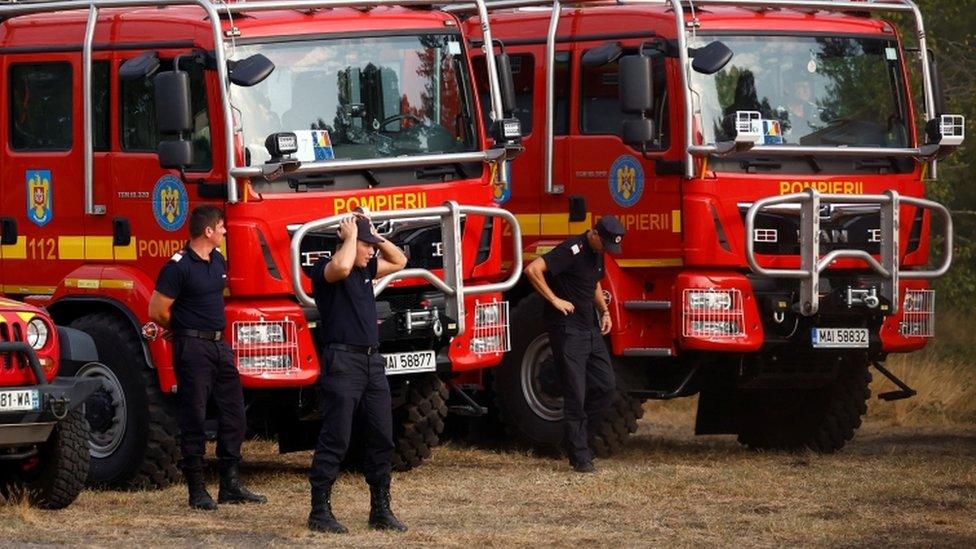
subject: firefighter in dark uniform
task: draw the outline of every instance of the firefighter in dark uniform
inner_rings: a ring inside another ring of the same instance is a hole
[[[610,404],[615,387],[614,373],[603,337],[611,331],[612,323],[600,283],[604,275],[604,252],[619,253],[621,239],[626,231],[615,216],[605,216],[600,219],[594,229],[568,239],[528,265],[524,271],[532,284],[547,302],[544,315],[554,359],[562,386],[564,406],[564,446],[574,471],[585,473],[594,472],[593,456],[588,444],[588,435],[594,433]]]
[[[226,232],[223,212],[215,206],[205,205],[193,209],[189,221],[190,240],[185,248],[173,255],[160,271],[149,309],[149,317],[163,328],[171,330],[174,368],[178,385],[181,465],[188,487],[190,508],[212,510],[218,507],[206,489],[203,473],[206,442],[204,427],[208,402],[214,402],[218,421],[217,453],[220,475],[218,503],[266,503],[266,497],[249,492],[240,482],[238,468],[245,431],[245,416],[241,382],[230,347],[223,339],[225,324],[223,292],[226,280],[224,259],[219,250]]]
[[[394,450],[391,395],[385,372],[385,360],[378,352],[379,343],[376,304],[373,292],[373,280],[404,269],[407,260],[402,251],[390,242],[378,236],[367,218],[357,215],[343,219],[339,229],[340,244],[332,257],[321,259],[312,269],[313,293],[321,318],[321,335],[324,346],[320,362],[322,369],[319,382],[324,394],[322,426],[311,466],[312,507],[307,526],[314,531],[344,533],[348,531],[333,515],[330,499],[333,485],[349,446],[354,419],[358,415],[366,426],[364,473],[370,488],[371,506],[368,524],[371,528],[403,531],[407,529],[392,512],[390,506],[390,483],[391,461]]]

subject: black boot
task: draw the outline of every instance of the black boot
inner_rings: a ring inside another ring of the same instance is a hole
[[[243,486],[240,482],[238,468],[237,464],[223,466],[220,471],[220,486],[218,496],[218,503],[225,503],[234,504],[245,503],[266,503],[267,499],[265,496],[253,493]]]
[[[331,497],[331,486],[330,488],[317,490],[313,489],[312,496],[312,507],[307,524],[309,529],[318,532],[325,532],[339,534],[344,534],[348,532],[347,528],[337,520],[332,511],[330,499]]]
[[[388,478],[383,481],[370,485],[371,503],[370,513],[368,522],[370,527],[374,529],[385,530],[394,530],[398,532],[404,532],[408,529],[403,523],[399,521],[390,508],[390,482]]]
[[[188,469],[183,471],[186,481],[189,495],[188,502],[191,508],[210,511],[217,509],[217,505],[207,491],[202,470],[196,469]]]

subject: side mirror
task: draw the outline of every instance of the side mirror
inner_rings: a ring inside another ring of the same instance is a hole
[[[617,60],[622,55],[622,48],[618,42],[608,42],[589,50],[584,53],[581,59],[581,64],[586,67],[600,67],[611,63]]]
[[[192,145],[190,141],[178,139],[179,140],[168,140],[160,141],[158,145],[157,150],[160,166],[165,169],[184,169],[192,164]]]
[[[654,96],[652,66],[652,58],[639,55],[632,55],[621,58],[619,65],[619,83],[618,90],[621,109],[626,112],[637,113],[643,113],[654,110]]]
[[[622,138],[623,142],[640,150],[644,151],[653,146],[655,135],[655,126],[653,120],[645,118],[631,119],[624,121],[623,126]]]
[[[692,65],[693,70],[701,74],[710,75],[719,71],[725,67],[733,57],[733,53],[725,44],[720,41],[713,41],[707,45],[689,52],[693,58]]]
[[[158,69],[160,64],[157,51],[150,51],[129,59],[122,63],[119,69],[119,79],[126,81],[137,80],[150,77],[154,75]]]
[[[236,62],[228,62],[229,68],[229,79],[233,84],[244,87],[251,87],[263,81],[272,73],[275,68],[274,63],[264,55],[258,53]]]
[[[581,195],[571,195],[569,198],[569,223],[586,221],[587,210],[587,206],[585,197]]]
[[[192,131],[191,114],[191,105],[189,77],[185,71],[174,70],[157,74],[154,78],[154,99],[158,130],[164,134],[178,134]],[[174,62],[175,67],[178,63],[178,58]]]
[[[495,61],[498,74],[503,113],[503,117],[511,117],[516,109],[516,94],[510,57],[504,52],[495,55]]]

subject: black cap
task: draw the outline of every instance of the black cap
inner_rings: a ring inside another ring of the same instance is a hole
[[[626,232],[623,226],[615,216],[611,215],[607,215],[600,218],[596,225],[596,230],[602,241],[605,249],[611,253],[617,254],[621,252],[621,241]]]
[[[382,243],[382,239],[376,236],[372,232],[372,225],[370,221],[363,217],[357,217],[356,225],[357,227],[357,239],[360,241],[376,245]]]

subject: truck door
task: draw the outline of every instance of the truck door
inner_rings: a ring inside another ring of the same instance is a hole
[[[533,242],[560,238],[568,232],[567,199],[561,194],[547,195],[544,190],[546,128],[545,130],[546,100],[545,51],[544,46],[509,47],[516,92],[517,108],[515,114],[521,122],[525,151],[512,165],[510,183],[496,190],[496,201],[517,215],[523,234],[523,244],[530,253],[534,253]],[[553,185],[565,186],[567,180],[566,157],[568,142],[570,88],[569,83],[570,51],[556,52],[555,101],[552,125],[554,135],[553,162]]]
[[[663,55],[653,56],[656,99],[654,115],[658,139],[646,154],[623,143],[621,139],[623,123],[626,119],[640,116],[621,111],[618,93],[618,60],[599,66],[580,66],[578,79],[579,105],[578,135],[574,136],[570,161],[570,177],[566,193],[586,195],[589,209],[596,216],[607,213],[618,216],[628,232],[620,264],[632,266],[671,266],[680,262],[680,198],[677,175],[667,175],[669,163],[664,160],[670,146],[670,129],[667,105],[665,59]],[[580,54],[584,53],[593,46],[582,46]],[[637,52],[625,49],[623,55],[631,55]]]
[[[8,230],[16,229],[16,242],[3,247],[3,291],[9,294],[50,294],[65,276],[82,263],[85,251],[83,225],[83,156],[80,57],[79,53],[45,52],[4,55],[2,65],[4,80],[3,100],[5,150],[0,178],[0,207]]]
[[[182,56],[180,66],[189,73],[191,91],[193,162],[184,181],[176,171],[161,169],[156,151],[161,136],[157,128],[151,78],[123,80],[117,78],[118,67],[127,58],[136,56],[140,52],[125,52],[115,69],[118,84],[119,140],[118,148],[113,154],[114,169],[110,187],[111,218],[117,223],[126,222],[133,236],[129,248],[116,248],[116,262],[137,265],[154,281],[162,264],[184,245],[188,237],[187,224],[190,210],[198,199],[198,187],[213,178],[213,159],[211,145],[211,130],[205,68],[190,56]],[[160,71],[172,71],[173,53],[160,52]],[[213,184],[214,191],[222,191],[221,187]],[[201,182],[196,186],[187,181]]]
[[[555,237],[566,234],[567,200],[558,195],[555,201],[552,196],[546,196],[543,189],[545,129],[545,46],[519,46],[505,48],[510,57],[516,94],[516,108],[513,114],[521,123],[524,151],[509,167],[509,183],[496,185],[494,196],[496,202],[515,214],[519,220],[523,236],[523,244],[530,252],[534,250],[533,243],[548,236]],[[553,182],[559,186],[566,183],[565,156],[569,109],[569,51],[556,52],[556,97],[554,129],[555,136]],[[483,56],[473,60],[481,110],[487,128],[489,123],[490,100],[485,62]]]

